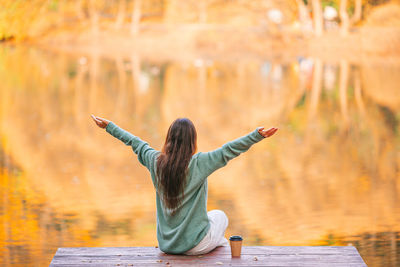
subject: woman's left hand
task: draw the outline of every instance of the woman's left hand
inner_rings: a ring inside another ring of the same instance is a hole
[[[92,119],[94,120],[98,127],[102,128],[106,128],[108,124],[110,121],[103,118],[97,117],[93,115],[91,115]]]

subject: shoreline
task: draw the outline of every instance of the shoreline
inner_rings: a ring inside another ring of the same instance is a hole
[[[337,63],[343,60],[357,64],[384,63],[400,63],[400,29],[384,27],[363,27],[355,28],[346,36],[341,36],[339,31],[330,31],[318,37],[301,35],[297,32],[278,32],[273,35],[251,28],[236,29],[232,27],[217,28],[213,27],[199,28],[186,25],[167,27],[143,25],[138,35],[131,35],[127,28],[119,31],[111,29],[106,29],[96,32],[85,30],[80,32],[66,31],[60,31],[56,34],[50,33],[39,39],[32,39],[20,42],[8,41],[2,43],[8,45],[26,45],[59,52],[84,55],[98,55],[108,58],[140,56],[144,59],[152,61],[179,61],[194,60],[198,58],[223,61],[250,59],[277,61],[293,61],[299,56],[318,58],[328,62]]]

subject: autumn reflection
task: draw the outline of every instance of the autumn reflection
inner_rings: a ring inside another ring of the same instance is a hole
[[[1,236],[5,264],[41,261],[44,265],[49,262],[58,246],[156,246],[155,227],[155,195],[147,170],[138,163],[131,150],[91,124],[89,115],[93,113],[108,118],[160,149],[169,123],[179,116],[191,117],[199,132],[199,151],[210,150],[261,125],[281,127],[278,138],[260,143],[239,160],[233,160],[228,167],[211,175],[209,185],[209,209],[220,208],[226,211],[231,221],[227,234],[240,233],[246,238],[246,245],[356,245],[368,265],[382,266],[399,263],[399,181],[400,177],[399,130],[400,99],[397,90],[400,65],[382,62],[370,64],[340,60],[326,63],[320,59],[299,57],[290,62],[275,60],[251,59],[234,61],[197,57],[183,61],[147,61],[136,52],[128,57],[105,58],[94,52],[89,55],[58,54],[38,49],[4,48],[0,51],[1,105],[1,191],[3,199],[0,219],[4,225]]]

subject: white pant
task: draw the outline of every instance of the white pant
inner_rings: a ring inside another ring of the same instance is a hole
[[[219,246],[228,246],[229,244],[226,238],[224,237],[225,231],[228,225],[228,219],[226,215],[223,211],[219,210],[212,210],[207,213],[210,224],[210,228],[205,236],[200,242],[200,243],[193,248],[183,254],[190,255],[198,255],[207,253]]]

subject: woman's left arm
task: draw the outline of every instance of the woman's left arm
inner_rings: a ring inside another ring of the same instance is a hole
[[[119,127],[114,123],[108,120],[98,117],[92,115],[93,119],[100,128],[105,128],[107,132],[116,138],[120,140],[125,144],[132,147],[133,151],[138,155],[139,162],[145,166],[150,170],[150,165],[154,162],[154,158],[158,152],[151,147],[149,145],[147,142],[145,142],[138,137]]]

